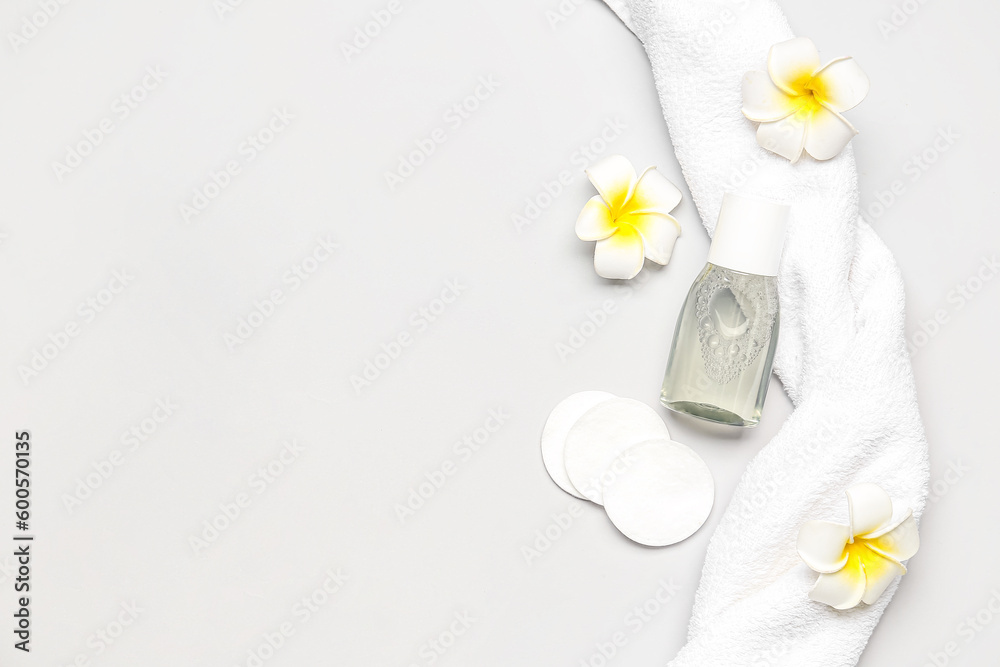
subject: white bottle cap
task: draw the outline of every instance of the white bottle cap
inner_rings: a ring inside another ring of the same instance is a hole
[[[790,207],[768,201],[725,192],[707,261],[712,264],[740,272],[764,276],[777,276]]]

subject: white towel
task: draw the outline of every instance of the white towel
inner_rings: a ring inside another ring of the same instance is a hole
[[[909,506],[919,517],[927,495],[928,457],[904,334],[903,283],[890,251],[859,216],[857,178],[852,148],[824,163],[805,157],[796,165],[757,146],[753,124],[741,114],[741,78],[747,70],[764,70],[770,45],[794,37],[784,16],[773,0],[605,0],[645,45],[675,153],[707,230],[713,230],[724,191],[741,191],[793,204],[779,281],[782,323],[774,368],[796,408],[778,434],[750,464],[711,540],[692,614],[687,642],[670,667],[723,667],[752,666],[837,667],[854,666],[898,584],[894,583],[875,604],[840,612],[806,597],[816,577],[800,560],[796,551],[797,531],[806,519],[847,521],[846,488],[859,482],[875,482],[892,496],[897,513]],[[877,141],[877,134],[862,130],[859,141]]]

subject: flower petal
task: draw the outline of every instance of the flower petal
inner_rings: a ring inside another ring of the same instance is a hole
[[[888,524],[892,517],[892,503],[888,494],[878,486],[872,483],[862,483],[847,489],[851,534],[856,537],[871,533]]]
[[[845,548],[851,536],[849,527],[844,525],[826,521],[807,521],[800,529],[797,542],[798,553],[803,560],[812,570],[822,573],[831,573],[839,571],[846,565],[848,558],[848,553]]]
[[[809,122],[805,145],[805,151],[818,160],[828,160],[838,155],[858,132],[845,118],[833,110],[823,107],[813,113]]]
[[[681,191],[654,167],[648,167],[638,178],[632,193],[622,209],[622,214],[654,211],[664,214],[669,214],[680,202],[682,198]]]
[[[815,73],[813,82],[814,94],[824,103],[837,112],[843,112],[857,106],[868,94],[870,87],[870,79],[852,57],[847,56],[833,60]]]
[[[601,195],[615,217],[628,197],[636,181],[636,173],[628,159],[620,155],[611,155],[599,161],[586,170],[587,175],[591,182]]]
[[[864,571],[861,565],[860,559],[855,556],[848,561],[847,565],[836,573],[820,574],[814,586],[809,593],[809,598],[828,605],[840,610],[853,608],[860,602],[865,592],[866,582]]]
[[[638,274],[643,264],[643,241],[638,231],[630,225],[623,225],[610,237],[596,243],[594,263],[596,271],[602,277],[612,279],[629,279]]]
[[[775,85],[766,71],[749,71],[743,76],[742,89],[743,104],[742,112],[748,119],[758,122],[766,122],[779,120],[788,116],[796,111],[796,106],[793,102],[793,98]]]
[[[595,195],[586,203],[577,220],[575,230],[578,237],[585,241],[594,241],[607,238],[613,234],[617,228],[612,218],[610,210],[604,201],[601,195]]]
[[[915,555],[919,548],[919,538],[916,521],[911,510],[899,521],[868,535],[864,539],[866,545],[873,550],[896,561],[904,561]]]
[[[758,127],[756,135],[758,143],[764,148],[788,159],[793,163],[797,162],[803,151],[806,139],[806,124],[794,114],[778,121],[762,123]]]
[[[805,87],[814,73],[820,66],[819,55],[815,44],[808,38],[800,37],[774,44],[769,51],[767,65],[769,74],[773,82],[781,89],[792,96],[806,93]]]
[[[630,225],[638,231],[642,238],[645,257],[661,265],[665,265],[669,262],[675,242],[680,234],[680,226],[672,216],[652,211],[640,213],[631,213],[619,218],[619,223]]]
[[[873,604],[896,577],[905,573],[905,569],[898,563],[890,559],[885,558],[874,552],[869,552],[870,556],[866,556],[861,560],[865,575],[865,590],[862,599],[866,604]]]

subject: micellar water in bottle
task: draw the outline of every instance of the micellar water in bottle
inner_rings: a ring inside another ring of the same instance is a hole
[[[769,381],[779,328],[779,305],[776,280],[790,207],[762,200],[728,193],[724,197],[706,265],[692,286],[677,321],[661,393],[661,403],[669,409],[718,423],[749,427],[759,423]]]

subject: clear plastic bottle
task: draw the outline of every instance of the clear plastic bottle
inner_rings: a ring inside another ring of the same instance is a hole
[[[692,286],[677,321],[660,398],[662,404],[672,410],[723,424],[751,427],[759,423],[768,386],[779,329],[779,308],[776,278],[788,215],[788,206],[731,194],[725,194],[707,264]]]

